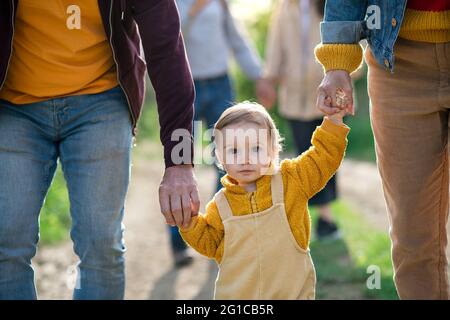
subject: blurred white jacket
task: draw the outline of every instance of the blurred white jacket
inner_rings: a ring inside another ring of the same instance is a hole
[[[315,59],[313,49],[320,41],[320,24],[322,17],[314,4],[314,0],[280,0],[272,17],[266,49],[266,60],[263,73],[264,77],[277,80],[279,84],[279,111],[282,116],[289,119],[294,119],[307,121],[319,118],[323,116],[316,107],[317,88],[323,77],[323,68]]]

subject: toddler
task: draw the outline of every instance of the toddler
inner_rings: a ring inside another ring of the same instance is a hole
[[[221,180],[223,187],[206,206],[206,212],[195,217],[187,228],[180,227],[180,232],[184,240],[199,253],[217,261],[219,268],[215,289],[215,299],[314,299],[316,278],[313,264],[309,251],[310,229],[310,216],[308,210],[308,200],[325,186],[327,182],[335,173],[344,157],[349,129],[342,121],[345,111],[339,112],[332,116],[324,117],[322,124],[317,127],[313,135],[311,148],[296,158],[279,161],[279,154],[281,150],[281,138],[274,122],[265,108],[257,104],[245,102],[229,108],[224,112],[216,123],[214,129],[215,152],[220,166],[227,173]]]

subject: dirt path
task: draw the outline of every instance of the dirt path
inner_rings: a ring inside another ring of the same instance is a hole
[[[131,184],[126,204],[125,234],[128,250],[126,255],[127,261],[127,282],[126,299],[210,299],[213,294],[213,288],[217,270],[215,264],[201,257],[197,257],[192,265],[179,271],[172,268],[168,233],[159,209],[158,196],[158,188],[163,169],[160,150],[151,145],[141,144],[134,154]],[[381,187],[381,183],[375,165],[347,160],[343,164],[338,176],[342,198],[351,204],[357,211],[362,213],[374,227],[387,232],[388,224]],[[71,299],[70,283],[73,278],[73,267],[76,262],[70,241],[60,245],[40,248],[35,261],[37,285],[40,299]],[[214,169],[197,166],[196,173],[200,190],[202,205],[206,203],[211,195],[214,183]]]

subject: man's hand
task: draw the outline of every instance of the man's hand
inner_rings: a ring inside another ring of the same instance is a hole
[[[159,188],[159,200],[162,213],[166,219],[166,223],[172,226],[184,226],[185,229],[190,225],[191,217],[198,215],[200,204],[197,183],[194,174],[192,165],[177,165],[166,169]]]
[[[266,109],[270,110],[273,106],[275,103],[277,94],[276,93],[275,87],[272,81],[268,79],[262,78],[261,78],[257,80],[256,87],[256,95],[258,100]]]
[[[325,75],[321,83],[318,88],[318,94],[316,107],[326,115],[332,115],[339,112],[345,108],[347,114],[348,113],[354,115],[353,94],[352,82],[348,72],[343,70],[330,70]],[[345,104],[339,104],[337,100],[338,98],[337,93],[342,90],[345,97]]]

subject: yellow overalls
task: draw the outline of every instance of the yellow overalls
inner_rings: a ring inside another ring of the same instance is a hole
[[[257,213],[241,216],[234,216],[222,188],[215,196],[215,201],[224,226],[224,253],[219,268],[215,290],[215,299],[226,300],[235,299],[239,300],[298,299],[314,299],[316,278],[313,264],[309,251],[301,248],[297,243],[291,231],[285,211],[282,176],[280,172],[276,172],[271,179],[272,207]]]

